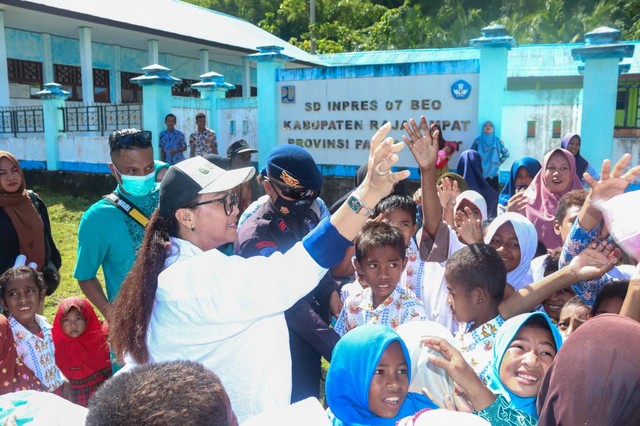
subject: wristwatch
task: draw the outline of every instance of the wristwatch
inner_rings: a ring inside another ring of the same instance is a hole
[[[354,193],[352,193],[349,197],[346,202],[351,210],[358,214],[362,214],[366,216],[372,216],[374,212],[359,196]]]

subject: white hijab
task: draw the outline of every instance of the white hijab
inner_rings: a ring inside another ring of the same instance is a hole
[[[485,243],[490,244],[491,240],[498,229],[503,225],[508,222],[513,226],[520,247],[521,257],[519,265],[512,271],[507,273],[507,282],[517,290],[533,282],[532,276],[530,272],[530,265],[535,255],[538,243],[538,236],[535,227],[531,221],[521,214],[512,212],[508,212],[498,216],[493,220],[487,229],[485,236]]]
[[[486,201],[481,194],[473,190],[468,190],[459,194],[456,198],[456,203],[454,209],[454,215],[463,200],[467,200],[476,205],[482,214],[482,220],[486,220],[488,217],[487,209],[487,205]]]

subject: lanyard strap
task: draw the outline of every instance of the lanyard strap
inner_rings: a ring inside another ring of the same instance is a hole
[[[149,219],[131,202],[125,198],[119,195],[115,191],[111,193],[104,196],[103,198],[109,202],[125,214],[132,218],[136,222],[141,226],[145,228],[149,221]]]

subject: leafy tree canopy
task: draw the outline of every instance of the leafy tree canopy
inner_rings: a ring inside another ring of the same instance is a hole
[[[186,0],[194,4],[245,19],[307,51],[311,48],[311,31],[314,36],[317,53],[332,53],[372,50],[455,47],[468,45],[468,40],[480,36],[480,29],[493,23],[501,23],[520,44],[580,42],[584,34],[600,26],[610,26],[620,29],[627,40],[640,39],[640,0],[372,0],[315,0],[316,24],[310,25],[309,0]]]

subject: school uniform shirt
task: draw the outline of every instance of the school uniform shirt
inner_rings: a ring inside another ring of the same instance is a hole
[[[108,299],[113,300],[117,294],[124,279],[135,261],[136,253],[143,239],[145,230],[140,224],[106,200],[101,199],[90,207],[83,215],[79,226],[77,259],[73,277],[80,281],[95,278],[99,267],[103,268]],[[137,206],[145,216],[150,217],[157,206],[159,192],[157,187],[149,194],[143,197],[136,197],[129,195],[123,195],[119,184],[116,193],[125,197]]]
[[[287,327],[283,312],[313,289],[327,270],[318,264],[305,248],[306,243],[298,243],[285,254],[275,253],[270,257],[254,257],[247,259],[236,256],[227,256],[215,249],[204,252],[190,242],[171,237],[171,252],[165,264],[166,268],[159,276],[155,301],[147,332],[147,343],[151,362],[157,363],[181,359],[199,362],[219,376],[230,398],[231,403],[240,423],[252,416],[268,410],[288,405],[291,394],[291,360]],[[324,233],[318,235],[337,253],[343,256],[348,240],[340,240]],[[272,285],[265,285],[265,276],[270,278]]]
[[[366,288],[359,294],[351,295],[345,302],[334,327],[335,331],[342,336],[356,327],[365,324],[380,324],[389,326],[394,329],[401,324],[411,321],[423,321],[427,317],[422,302],[416,298],[412,292],[397,285],[392,293],[376,308],[373,307],[373,294],[370,288]]]
[[[406,251],[407,259],[407,265],[401,276],[399,286],[413,292],[418,299],[421,299],[422,293],[421,283],[424,266],[424,262],[420,259],[419,250],[414,238],[411,239]]]
[[[12,330],[19,359],[30,369],[31,369],[40,381],[50,392],[55,390],[63,384],[65,380],[55,362],[55,353],[53,340],[50,326],[45,317],[36,314],[36,320],[43,333],[43,337],[33,334],[28,330],[13,317],[9,316],[9,323]]]
[[[471,331],[456,333],[454,337],[463,356],[482,380],[486,382],[486,378],[488,373],[491,368],[493,360],[493,348],[497,331],[505,321],[499,314],[498,316]],[[469,323],[467,330],[474,324]]]

